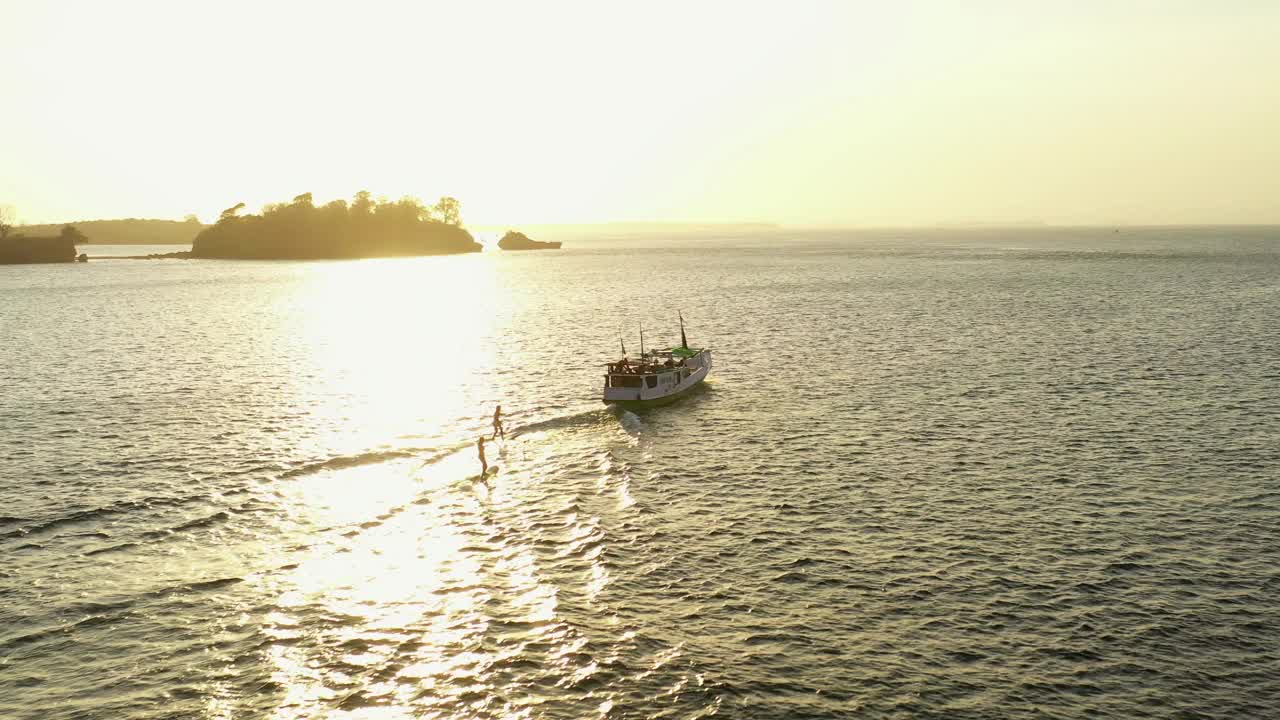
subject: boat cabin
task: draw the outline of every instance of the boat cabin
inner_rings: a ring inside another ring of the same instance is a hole
[[[709,351],[678,347],[646,352],[637,361],[627,358],[607,364],[605,388],[606,399],[647,399],[652,395],[664,395],[681,390],[701,380],[709,369]],[[624,389],[633,391],[629,393],[609,392]]]

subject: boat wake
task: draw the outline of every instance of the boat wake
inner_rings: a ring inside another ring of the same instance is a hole
[[[644,422],[640,417],[633,412],[628,410],[621,410],[618,418],[621,425],[628,434],[637,435],[644,427]]]
[[[377,450],[347,455],[341,455],[322,460],[302,464],[283,473],[280,478],[292,478],[314,474],[330,470],[337,470],[387,462],[400,459],[419,457],[424,453],[438,452],[437,457],[442,457],[449,452],[457,451],[456,448],[441,453],[437,448],[403,448],[388,450]]]
[[[521,425],[514,428],[507,433],[508,437],[514,437],[528,433],[562,428],[580,426],[595,425],[617,416],[610,408],[597,408],[589,410],[581,411],[553,417]]]
[[[279,475],[281,479],[291,479],[329,471],[341,470],[399,460],[423,458],[422,465],[435,463],[448,456],[471,447],[475,442],[470,439],[452,445],[423,447],[383,448],[350,454],[339,455],[314,461],[303,462]],[[644,423],[633,413],[610,406],[569,413],[527,423],[507,429],[506,438],[511,439],[530,434],[568,428],[598,425],[614,419],[620,422],[627,432],[635,434]]]

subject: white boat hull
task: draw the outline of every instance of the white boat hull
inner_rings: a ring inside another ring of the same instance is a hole
[[[624,377],[620,379],[629,383],[634,381],[637,386],[616,386],[618,376],[607,376],[603,393],[604,403],[629,404],[656,404],[670,400],[688,391],[703,381],[709,373],[712,367],[711,351],[705,348],[693,357],[686,360],[684,366],[677,365],[669,369],[663,369],[653,374]]]

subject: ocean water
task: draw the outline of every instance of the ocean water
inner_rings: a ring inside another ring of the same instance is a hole
[[[755,231],[567,237],[563,252],[337,262],[97,260],[86,264],[0,268],[0,718],[300,718],[1259,718],[1280,716],[1280,236],[1274,227],[1120,230]],[[716,369],[702,390],[675,404],[633,414],[600,405],[601,365],[618,352],[620,330],[630,351],[677,340],[676,311],[684,312],[691,344],[714,347]],[[499,473],[482,483],[474,447],[501,402],[509,435],[487,449]]]

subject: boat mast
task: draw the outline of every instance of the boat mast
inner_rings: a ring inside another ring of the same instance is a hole
[[[684,328],[682,314],[678,310],[678,315],[680,323],[682,347],[687,350],[688,346]]]
[[[645,355],[644,348],[643,325],[641,321],[639,324],[640,336],[641,352],[641,356],[643,359]]]

